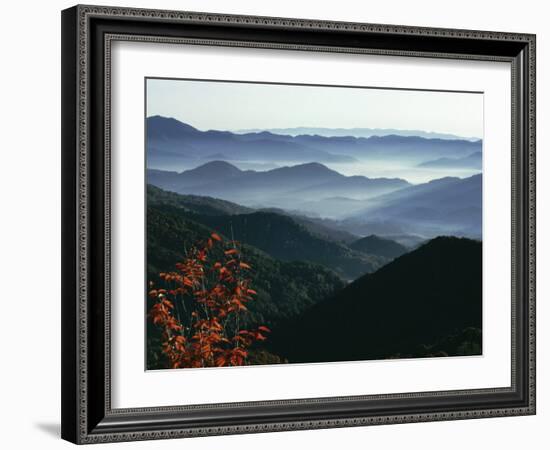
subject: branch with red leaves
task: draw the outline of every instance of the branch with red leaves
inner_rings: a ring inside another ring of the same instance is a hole
[[[242,261],[238,243],[233,241],[225,242],[217,233],[213,233],[203,244],[191,248],[184,260],[176,264],[176,270],[172,272],[160,273],[159,277],[166,284],[164,288],[150,290],[149,295],[154,301],[148,315],[153,324],[161,329],[161,350],[166,359],[168,368],[237,366],[246,365],[250,347],[256,342],[265,340],[269,329],[263,325],[254,330],[240,329],[239,315],[247,309],[247,303],[253,300],[256,293],[250,286],[249,272],[252,266]],[[183,323],[179,310],[187,311],[189,305],[191,310]]]

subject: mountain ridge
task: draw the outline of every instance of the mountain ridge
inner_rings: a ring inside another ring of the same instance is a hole
[[[449,158],[445,157],[436,159],[434,160],[426,161],[418,165],[418,167],[437,168],[451,168],[476,169],[481,170],[482,166],[482,156],[481,152],[475,152],[471,154],[461,158]]]
[[[471,327],[480,329],[482,316],[481,287],[481,243],[473,240],[450,237],[438,237],[416,249],[397,258],[373,273],[363,276],[329,298],[315,305],[272,337],[272,348],[291,361],[316,362],[379,359],[418,353],[419,347],[432,345],[448,336]],[[480,354],[481,346],[470,353]],[[331,324],[330,329],[326,327],[327,320]],[[409,302],[411,298],[418,299],[413,303]]]
[[[349,244],[350,248],[366,253],[393,259],[402,255],[409,251],[407,247],[387,238],[383,238],[373,234],[363,237]]]
[[[333,197],[341,193],[367,198],[411,186],[408,182],[399,178],[371,178],[360,176],[346,176],[317,162],[311,162],[277,168],[264,171],[242,170],[225,161],[213,161],[179,173],[165,172],[155,169],[147,169],[147,182],[161,188],[184,194],[195,194],[216,197],[250,206],[254,203],[264,202],[264,207],[280,207],[276,200],[289,196],[296,198],[296,194],[300,195],[299,199]]]
[[[416,130],[408,130],[385,128],[363,128],[359,127],[353,128],[335,128],[313,127],[295,127],[291,128],[251,129],[242,129],[234,130],[233,133],[244,134],[266,132],[277,135],[289,135],[293,136],[304,135],[337,136],[344,137],[365,137],[391,135],[412,136],[416,136],[428,138],[453,139],[475,141],[480,140],[480,138],[474,137],[466,137],[448,133],[444,133]]]
[[[479,174],[464,178],[457,178],[449,177],[410,187],[378,197],[363,209],[348,217],[345,222],[357,224],[362,223],[391,223],[397,227],[410,233],[431,237],[435,234],[449,234],[477,238],[481,238],[482,230],[482,175]]]
[[[481,141],[433,138],[394,135],[361,137],[343,136],[299,135],[280,135],[264,131],[240,134],[227,131],[212,130],[202,131],[176,119],[159,116],[153,116],[146,119],[146,130],[148,167],[155,168],[168,165],[172,160],[172,167],[179,165],[183,161],[204,161],[210,155],[223,155],[225,159],[239,161],[301,162],[316,161],[327,163],[350,163],[374,157],[396,158],[414,160],[418,163],[431,159],[447,156],[465,156],[481,149]]]
[[[287,320],[295,316],[313,304],[343,287],[344,283],[333,271],[321,265],[300,261],[279,261],[262,251],[246,244],[242,244],[242,255],[251,266],[251,275],[254,288],[258,294],[256,299],[248,305],[250,313],[242,319],[249,323],[274,326],[282,320]],[[185,258],[185,249],[209,238],[214,230],[227,240],[232,238],[190,218],[155,205],[149,205],[147,216],[147,275],[148,281],[159,282],[158,273],[173,270],[176,263]]]

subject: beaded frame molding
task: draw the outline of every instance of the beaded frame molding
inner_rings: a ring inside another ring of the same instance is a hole
[[[78,5],[62,11],[62,437],[77,444],[230,434],[492,417],[535,414],[535,35],[523,34],[280,18]],[[511,387],[499,388],[236,403],[126,409],[111,408],[110,295],[110,85],[111,44],[115,41],[130,41],[275,49],[494,61],[511,63],[512,199],[512,331],[511,350],[512,360]]]

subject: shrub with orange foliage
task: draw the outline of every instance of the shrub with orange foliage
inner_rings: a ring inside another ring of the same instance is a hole
[[[234,241],[225,242],[218,234],[213,233],[206,241],[188,251],[185,260],[176,264],[176,270],[172,272],[160,273],[159,276],[165,286],[161,288],[152,288],[148,295],[155,301],[148,314],[153,324],[159,327],[161,332],[161,350],[166,359],[167,368],[239,366],[246,365],[250,346],[257,341],[263,341],[270,330],[264,326],[260,326],[253,330],[240,329],[240,316],[256,293],[250,286],[249,272],[252,266],[242,261],[238,243]]]

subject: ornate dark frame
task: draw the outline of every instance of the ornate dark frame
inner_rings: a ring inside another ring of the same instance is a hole
[[[76,443],[89,443],[352,426],[535,414],[535,35],[523,34],[245,16],[91,6],[76,6],[62,12],[62,428],[62,437]],[[110,399],[110,106],[110,45],[113,40],[125,40],[301,50],[501,61],[510,62],[512,69],[512,212],[512,385],[504,388],[289,400],[242,403],[125,409],[112,409]]]

